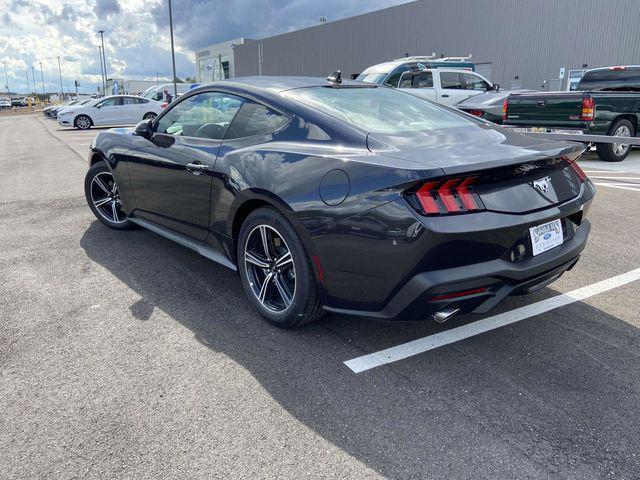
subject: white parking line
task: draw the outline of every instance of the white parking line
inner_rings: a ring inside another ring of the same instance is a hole
[[[594,185],[599,186],[614,188],[633,191],[640,191],[640,184],[633,184],[611,183],[600,183],[594,182]],[[629,186],[630,185],[634,185],[635,187],[636,188]]]
[[[634,177],[606,176],[594,176],[592,175],[588,177],[592,179],[611,180],[640,180],[640,177]]]
[[[525,306],[446,331],[383,350],[355,358],[344,362],[354,373],[358,373],[391,363],[484,333],[570,304],[613,289],[640,279],[640,267],[626,273],[562,294]]]

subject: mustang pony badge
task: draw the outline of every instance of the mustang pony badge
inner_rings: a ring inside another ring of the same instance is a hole
[[[550,190],[551,186],[551,181],[549,176],[536,180],[535,179],[532,183],[533,187],[543,194],[548,192]]]

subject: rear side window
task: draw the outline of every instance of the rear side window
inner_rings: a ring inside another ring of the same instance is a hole
[[[282,127],[288,121],[286,117],[264,106],[254,103],[245,103],[241,108],[233,120],[224,139],[230,139],[246,137],[256,135],[261,135],[270,134]]]
[[[461,79],[460,73],[454,72],[440,72],[441,85],[443,89],[464,89]]]
[[[640,91],[640,68],[625,68],[623,69],[610,69],[590,71],[586,72],[576,88],[579,90],[619,91]]]

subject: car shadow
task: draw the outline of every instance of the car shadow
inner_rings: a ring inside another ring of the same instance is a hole
[[[129,307],[134,321],[148,321],[157,308],[190,330],[199,342],[241,364],[290,415],[335,445],[387,478],[602,478],[612,472],[623,478],[639,477],[640,445],[636,420],[640,417],[639,380],[640,332],[633,326],[586,304],[579,303],[391,365],[356,375],[341,363],[350,358],[470,322],[479,317],[463,316],[447,325],[437,325],[432,322],[375,322],[335,316],[296,330],[279,330],[261,319],[247,301],[236,273],[221,267],[176,244],[145,230],[112,231],[95,220],[81,237],[81,245],[89,258],[104,267],[141,297]],[[518,298],[502,309],[558,294],[549,287],[530,296]]]

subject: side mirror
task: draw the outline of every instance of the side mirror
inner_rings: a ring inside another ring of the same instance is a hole
[[[499,91],[500,87],[501,86],[497,83],[494,83],[493,86],[493,90],[495,91]]]
[[[153,134],[153,130],[151,124],[152,120],[144,120],[137,124],[134,130],[134,134],[142,137],[147,139],[151,138]]]
[[[100,104],[95,107],[99,109],[102,108],[102,104]]]

